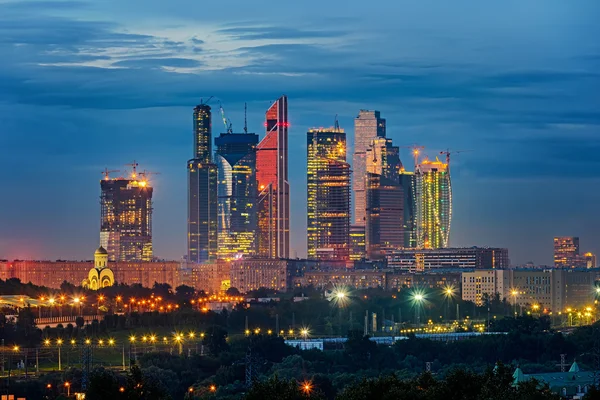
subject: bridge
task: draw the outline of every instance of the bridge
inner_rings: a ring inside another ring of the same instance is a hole
[[[35,323],[38,328],[42,329],[49,325],[52,329],[53,328],[60,324],[65,326],[70,323],[74,325],[78,316],[60,316],[58,317],[53,317],[35,318]],[[95,319],[99,321],[103,320],[104,315],[82,315],[85,324],[91,323]]]

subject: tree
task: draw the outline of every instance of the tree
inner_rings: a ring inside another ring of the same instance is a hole
[[[208,328],[202,342],[206,346],[207,346],[211,354],[215,356],[219,355],[223,351],[227,350],[229,347],[226,340],[227,336],[227,332],[223,328],[216,326]]]
[[[90,380],[89,387],[86,393],[86,399],[92,400],[115,399],[123,398],[119,388],[125,385],[124,379],[122,380],[112,371],[101,368],[96,368],[90,375]]]
[[[319,390],[309,381],[305,382],[308,386],[304,389],[304,383],[300,383],[295,380],[281,380],[276,376],[275,376],[266,381],[260,382],[255,382],[244,399],[249,400],[290,400],[323,399],[323,397]]]
[[[83,317],[79,316],[78,316],[75,321],[76,322],[76,326],[80,329],[84,326],[84,322],[85,322]]]
[[[194,296],[196,291],[193,287],[185,285],[181,285],[177,287],[176,288],[176,295],[181,298],[190,298]]]
[[[234,287],[229,287],[231,288],[227,289],[226,294],[228,296],[240,296],[241,294],[238,289]]]

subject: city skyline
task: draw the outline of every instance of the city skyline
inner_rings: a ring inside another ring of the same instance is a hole
[[[140,8],[109,1],[101,4],[44,2],[28,9],[15,2],[0,2],[0,29],[6,33],[0,51],[8,61],[0,71],[0,117],[3,122],[0,142],[7,155],[1,159],[7,193],[0,201],[0,258],[85,258],[97,246],[99,173],[105,166],[118,166],[133,158],[162,175],[154,178],[154,253],[161,258],[177,259],[185,253],[185,197],[171,194],[185,192],[187,183],[181,162],[189,158],[189,111],[202,97],[221,96],[234,125],[241,126],[244,100],[248,102],[250,131],[263,132],[262,113],[281,92],[290,95],[290,146],[300,147],[309,126],[330,126],[336,113],[351,142],[353,121],[360,109],[380,110],[387,121],[387,135],[399,146],[421,144],[431,159],[446,148],[475,150],[453,158],[452,177],[454,200],[451,246],[482,245],[509,247],[513,262],[552,265],[552,238],[563,235],[580,236],[582,249],[599,253],[598,215],[594,208],[600,199],[596,184],[598,107],[598,49],[586,39],[599,33],[592,16],[597,15],[599,4],[585,1],[578,9],[557,3],[535,2],[529,5],[473,6],[460,1],[444,7],[445,11],[433,15],[424,5],[377,3],[389,11],[382,15],[352,2],[332,20],[326,11],[299,26],[295,21],[306,15],[296,5],[276,6],[258,18],[259,3],[234,9],[224,22],[216,5],[204,8],[200,17],[192,7],[176,7],[166,12],[153,3]],[[299,189],[291,191],[291,255],[303,255],[306,240],[304,178],[292,168],[304,164],[305,148],[290,152],[290,183]],[[586,188],[575,207],[569,188]],[[351,49],[340,44],[356,36],[362,37]],[[31,120],[32,110],[44,121],[44,130]],[[409,149],[400,149],[403,162],[410,166]],[[356,17],[379,23],[356,27]],[[52,179],[46,179],[40,165],[52,170]],[[270,21],[274,15],[284,17],[277,26]],[[151,17],[152,28],[140,20]],[[511,34],[502,26],[511,21]],[[164,52],[152,53],[151,45]]]

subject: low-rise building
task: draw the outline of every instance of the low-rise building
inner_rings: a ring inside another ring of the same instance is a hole
[[[508,248],[471,247],[469,248],[451,248],[429,249],[410,249],[398,250],[387,256],[388,267],[413,272],[420,272],[438,269],[454,269],[458,268],[471,269],[502,269],[509,268]]]

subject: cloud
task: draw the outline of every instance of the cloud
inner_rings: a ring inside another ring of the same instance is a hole
[[[200,39],[196,37],[192,37],[190,40],[193,44],[200,45],[205,43],[204,40]]]
[[[217,33],[239,40],[279,40],[302,39],[327,38],[337,38],[345,35],[345,31],[333,30],[308,30],[289,27],[275,26],[240,26],[238,27],[226,28],[217,30]]]
[[[135,68],[161,68],[165,67],[182,68],[194,68],[202,65],[201,61],[185,58],[140,58],[138,59],[131,59],[119,61],[112,63],[113,66]]]

